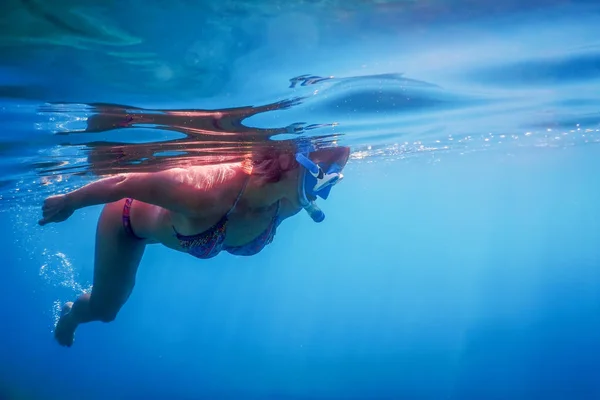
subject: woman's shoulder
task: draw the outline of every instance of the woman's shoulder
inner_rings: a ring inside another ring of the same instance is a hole
[[[218,165],[192,166],[178,166],[159,172],[160,177],[149,174],[148,178],[160,181],[156,188],[156,195],[164,195],[160,192],[169,192],[169,196],[175,199],[182,206],[178,208],[186,210],[185,214],[202,217],[215,212],[221,212],[222,205],[230,198],[236,196],[244,180],[242,168],[233,164],[222,164]]]
[[[219,190],[227,188],[231,184],[235,185],[236,183],[249,175],[244,167],[241,163],[229,163],[225,164],[221,164],[181,167],[176,167],[169,170],[173,178],[186,184],[191,185],[199,189],[208,190]]]

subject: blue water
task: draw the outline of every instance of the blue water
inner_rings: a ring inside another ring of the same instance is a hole
[[[126,2],[8,0],[0,19],[0,220],[5,262],[1,277],[0,399],[600,399],[600,186],[600,4],[594,1],[390,1],[318,1]],[[204,261],[152,245],[143,257],[134,292],[114,323],[81,325],[72,348],[61,348],[52,339],[59,305],[90,288],[95,226],[101,207],[82,209],[65,222],[42,228],[36,225],[43,197],[83,185],[100,173],[162,167],[187,157],[201,163],[217,154],[235,158],[244,147],[297,140],[299,136],[324,146],[336,143],[353,148],[345,179],[322,206],[328,218],[318,226],[302,213],[281,225],[276,240],[257,256],[246,258],[224,255]],[[225,114],[237,106],[257,113],[237,120],[236,133],[211,128],[200,133],[140,123],[118,129],[85,132],[86,120],[105,111],[96,103],[110,103],[117,114],[142,118],[159,110],[193,109]],[[264,111],[262,105],[285,104],[283,109]]]

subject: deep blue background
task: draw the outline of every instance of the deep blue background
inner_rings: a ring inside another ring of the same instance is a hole
[[[13,246],[6,256],[7,268],[1,291],[5,306],[2,374],[8,387],[45,398],[187,398],[443,398],[594,398],[599,395],[600,275],[598,189],[583,166],[597,163],[596,147],[529,151],[507,160],[495,155],[477,155],[430,164],[417,161],[384,165],[350,165],[347,179],[327,204],[328,221],[316,227],[305,218],[283,225],[277,241],[259,256],[243,260],[224,255],[203,264],[162,248],[151,248],[145,256],[134,295],[114,323],[82,326],[72,349],[63,349],[51,342],[51,302],[73,291],[48,286],[38,275],[42,246],[67,252],[82,280],[90,278],[95,208],[51,229],[62,236],[34,227],[19,233],[35,236],[32,247]],[[13,227],[16,219],[3,214],[2,226]]]
[[[5,200],[15,185],[24,188],[16,201],[2,205],[0,220],[4,270],[0,278],[0,399],[370,399],[600,399],[600,220],[599,155],[598,14],[593,2],[546,1],[519,3],[426,2],[378,10],[373,7],[351,12],[343,7],[293,10],[262,6],[269,13],[229,13],[232,36],[223,35],[223,21],[214,25],[213,40],[208,47],[222,51],[205,58],[207,78],[189,83],[193,73],[178,65],[198,65],[187,49],[194,36],[211,35],[198,27],[205,10],[173,2],[172,8],[140,7],[133,1],[118,7],[110,3],[90,9],[143,39],[140,45],[81,48],[73,44],[3,45],[0,80],[5,89],[0,116]],[[415,91],[384,82],[344,81],[296,109],[252,120],[258,126],[337,121],[354,151],[345,179],[322,206],[328,219],[318,226],[303,214],[283,223],[273,244],[253,258],[224,255],[203,262],[158,246],[147,248],[133,295],[114,323],[81,326],[72,349],[60,348],[52,339],[56,303],[73,299],[91,281],[94,230],[100,206],[79,211],[65,223],[38,228],[42,187],[31,185],[30,163],[49,156],[41,148],[55,149],[55,137],[35,124],[48,118],[25,106],[51,100],[133,102],[137,105],[228,107],[274,101],[290,96],[287,79],[306,73],[358,76],[385,72],[406,72],[407,76],[443,86],[445,92]],[[137,69],[107,54],[107,47],[115,51],[155,50],[158,69]],[[2,39],[15,40],[26,18]],[[447,151],[420,149],[420,142],[447,147]],[[64,17],[71,4],[52,11]],[[18,10],[21,2],[11,1],[11,10]],[[421,100],[415,109],[408,98]]]

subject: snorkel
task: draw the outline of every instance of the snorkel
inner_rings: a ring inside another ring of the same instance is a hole
[[[343,179],[342,169],[339,165],[334,163],[328,168],[327,172],[324,172],[321,165],[315,163],[308,158],[308,153],[296,153],[296,161],[302,166],[299,178],[298,191],[298,195],[300,203],[314,221],[318,223],[323,221],[325,217],[324,212],[316,205],[315,201],[318,196],[323,199],[327,199],[333,186]]]

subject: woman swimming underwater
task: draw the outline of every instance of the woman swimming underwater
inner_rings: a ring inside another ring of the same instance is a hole
[[[64,305],[55,330],[55,337],[59,344],[71,347],[75,331],[79,324],[95,321],[110,322],[114,319],[131,294],[135,283],[136,273],[146,245],[158,243],[201,259],[211,258],[224,251],[231,254],[248,256],[256,254],[272,241],[280,222],[305,209],[316,222],[323,220],[324,214],[315,206],[316,197],[327,198],[332,187],[343,178],[341,173],[349,157],[350,149],[346,147],[334,147],[303,152],[295,149],[248,155],[243,161],[223,164],[172,168],[156,172],[136,172],[116,175],[99,180],[68,193],[49,197],[44,201],[40,225],[67,220],[77,209],[105,203],[99,219],[96,232],[93,286],[91,291]]]

